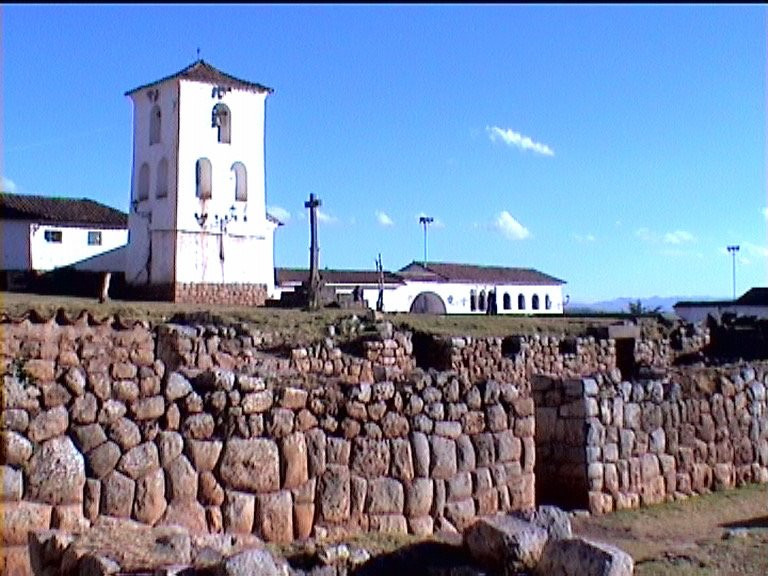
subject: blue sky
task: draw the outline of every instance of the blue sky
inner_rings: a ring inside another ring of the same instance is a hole
[[[378,252],[389,270],[423,258],[422,214],[436,218],[428,231],[428,258],[434,260],[535,268],[567,281],[565,291],[573,301],[586,302],[622,296],[731,296],[733,264],[725,246],[738,243],[737,292],[768,283],[768,211],[766,138],[767,14],[763,6],[412,6],[408,5],[56,6],[2,6],[3,186],[18,193],[92,198],[127,211],[132,155],[132,107],[125,91],[178,71],[194,61],[199,46],[202,58],[227,73],[271,86],[266,123],[267,205],[286,222],[276,233],[276,266],[308,266],[309,228],[303,203],[312,191],[324,201],[319,235],[321,268],[372,268]]]

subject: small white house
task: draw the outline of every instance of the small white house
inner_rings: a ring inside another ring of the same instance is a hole
[[[768,319],[768,287],[754,287],[735,300],[721,301],[679,301],[673,307],[675,313],[686,322],[695,323],[704,321],[710,316],[718,320],[723,314],[734,314],[738,316],[749,316],[759,318]]]
[[[231,296],[250,287],[260,287],[268,294],[274,293],[273,237],[279,222],[266,213],[265,184],[265,107],[270,88],[225,74],[201,59],[177,73],[126,92],[133,102],[133,163],[130,213],[128,219],[130,233],[125,269],[127,285],[137,288],[169,287],[174,300],[187,302],[198,287],[211,288],[208,294]]]
[[[8,281],[13,285],[14,279],[32,272],[45,272],[72,264],[113,250],[126,244],[128,235],[126,213],[88,199],[59,198],[1,193],[0,198],[0,228],[2,232],[2,268]]]
[[[383,287],[383,303],[385,312],[400,312],[452,314],[487,314],[491,312],[502,315],[549,314],[563,314],[562,285],[566,282],[532,269],[431,262],[426,264],[413,262],[397,272],[385,272]],[[374,307],[378,297],[378,275],[375,271],[326,270],[319,272],[327,287],[333,288],[337,294],[348,294],[357,287],[361,290],[363,299],[369,307]],[[276,273],[278,291],[291,291],[308,278],[308,270],[278,269]]]

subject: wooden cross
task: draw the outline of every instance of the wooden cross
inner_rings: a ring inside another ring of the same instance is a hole
[[[319,250],[317,239],[317,208],[322,205],[321,200],[311,193],[308,201],[305,202],[305,208],[308,208],[310,212],[310,230],[311,234],[310,257],[309,294],[309,307],[314,310],[319,308],[318,296],[319,280],[318,258]]]

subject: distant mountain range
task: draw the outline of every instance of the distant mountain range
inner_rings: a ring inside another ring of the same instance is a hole
[[[640,300],[644,309],[652,309],[659,307],[662,312],[674,312],[673,308],[674,304],[680,301],[696,301],[725,300],[728,298],[707,296],[680,296],[662,297],[655,296],[646,298],[638,297],[634,298],[626,297],[618,298],[611,300],[587,303],[583,302],[570,302],[566,307],[566,311],[584,310],[598,312],[627,312],[629,308],[630,303],[634,303]]]

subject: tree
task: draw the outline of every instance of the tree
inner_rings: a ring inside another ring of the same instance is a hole
[[[644,307],[640,299],[635,302],[630,302],[628,306],[628,312],[633,315],[656,314],[661,313],[661,307],[657,306],[652,309]]]

